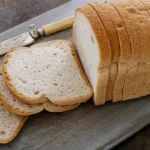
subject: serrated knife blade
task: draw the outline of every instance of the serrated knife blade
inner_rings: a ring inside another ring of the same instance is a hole
[[[16,49],[14,48],[25,46],[33,43],[35,40],[28,31],[27,33],[22,33],[24,34],[19,35],[8,40],[4,41],[0,43],[0,55],[2,55],[10,51],[11,50]]]
[[[72,26],[74,22],[74,16],[70,16],[70,17],[59,20],[43,26],[36,30],[36,29],[31,30],[30,32],[24,33],[22,34],[5,41],[1,42],[0,45],[0,55],[2,55],[10,51],[11,50],[12,50],[19,47],[26,46],[33,43],[36,39],[43,36],[52,34],[59,31],[72,27]]]

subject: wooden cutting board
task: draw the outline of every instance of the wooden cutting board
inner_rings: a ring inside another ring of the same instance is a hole
[[[83,104],[76,109],[68,112],[62,113],[49,113],[45,111],[39,114],[29,117],[23,128],[19,134],[14,141],[9,144],[5,145],[0,145],[0,149],[7,150],[32,150],[36,149],[41,150],[91,150],[97,149],[98,150],[106,149],[104,150],[110,149],[132,135],[150,123],[150,96],[142,98],[125,102],[116,103],[114,104],[110,102],[103,106],[94,107],[91,100],[87,103]],[[28,31],[30,24],[35,24],[37,28],[42,25],[46,24],[55,20],[69,16],[73,14],[75,8],[92,0],[72,0],[72,1],[57,8],[43,14],[9,30],[0,34],[0,41],[2,41],[9,38],[22,33]],[[45,37],[36,42],[39,42],[57,39],[65,39],[71,41],[72,33],[72,28],[64,31],[57,33],[51,36]],[[0,60],[2,60],[1,56]]]

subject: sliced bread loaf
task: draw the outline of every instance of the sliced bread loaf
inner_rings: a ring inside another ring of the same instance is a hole
[[[14,139],[19,132],[22,127],[24,123],[28,117],[19,116],[10,112],[0,103],[0,119],[1,117],[0,122],[0,143],[3,144],[4,144],[8,143]]]
[[[93,87],[94,93],[94,97],[93,97],[95,105],[103,104],[105,103],[107,86],[108,85],[109,73],[108,66],[111,62],[111,50],[110,43],[108,38],[104,27],[103,24],[95,10],[89,5],[85,5],[85,6],[78,8],[75,13],[75,24],[73,34],[74,34],[73,41],[74,39],[74,44],[76,47],[81,61],[84,69]],[[104,68],[101,67],[106,67]]]
[[[108,91],[108,98],[107,96],[106,100],[113,99],[113,103],[114,102],[122,100],[123,95],[123,88],[126,75],[126,64],[124,63],[129,63],[129,62],[131,58],[131,53],[132,49],[131,48],[131,44],[128,32],[127,31],[125,24],[117,9],[114,6],[114,5],[108,2],[106,2],[105,1],[104,6],[108,12],[113,23],[115,27],[119,41],[120,47],[120,57],[118,62],[119,62],[117,70],[116,80],[114,82],[113,88],[113,92],[109,93],[109,90]],[[112,88],[112,84],[110,82],[109,84],[109,88]],[[113,76],[113,73],[112,75],[109,76]],[[112,95],[112,99],[111,97]]]
[[[141,62],[144,63],[149,63],[150,57],[150,35],[149,31],[150,27],[150,22],[146,9],[142,8],[141,7],[140,3],[136,3],[138,2],[134,0],[132,0],[128,2],[128,11],[132,12],[131,13],[136,15],[137,17],[137,19],[135,21],[137,28],[137,30],[139,34],[141,46]],[[143,14],[144,12],[144,16]]]
[[[146,10],[149,14],[150,16],[150,1],[148,0],[139,0],[143,5],[144,6]]]
[[[122,100],[123,98],[123,93],[124,83],[126,78],[127,72],[127,64],[119,63],[118,66],[118,71],[117,78],[114,85],[113,92],[113,102],[117,102]]]
[[[76,52],[72,44],[66,41],[62,41],[58,40],[59,41],[52,41],[36,45],[30,48],[20,48],[9,53],[4,57],[3,64],[3,71],[5,80],[7,85],[10,90],[16,97],[25,102],[32,104],[40,103],[45,102],[48,100],[57,105],[72,105],[87,101],[91,97],[93,93],[91,86],[83,71],[79,60]]]
[[[141,62],[145,62],[146,58],[144,55],[146,54],[148,57],[148,50],[150,46],[148,41],[150,41],[147,39],[150,39],[150,35],[148,30],[150,29],[150,25],[149,16],[145,8],[142,3],[138,0],[130,0],[132,1],[124,2],[125,4],[126,2],[126,8],[132,15],[130,15],[132,18],[133,21],[135,17],[135,26],[137,27],[137,30],[140,35],[141,51]],[[149,91],[148,87],[146,90],[146,83],[142,83],[138,81],[134,81],[135,78],[139,78],[137,77],[139,73],[141,75],[141,79],[138,79],[142,81],[142,77],[143,79],[145,75],[147,70],[146,71],[144,63],[143,65],[143,69],[141,66],[140,73],[137,64],[130,64],[131,68],[129,66],[128,74],[125,81],[124,89],[123,100],[127,100],[133,98],[139,97],[141,96],[148,95]],[[131,88],[138,88],[135,90],[133,90],[133,95],[132,92]],[[133,15],[134,16],[133,18],[132,16]],[[142,29],[144,28],[145,30]],[[141,85],[138,85],[139,84]],[[133,86],[135,87],[132,87]],[[136,91],[138,92],[135,92]],[[136,93],[138,94],[135,94]]]

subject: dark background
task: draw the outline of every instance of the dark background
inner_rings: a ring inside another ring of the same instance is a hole
[[[43,13],[60,5],[70,0],[0,0],[0,33],[14,26],[32,18]],[[150,125],[149,125],[137,133],[133,136],[114,148],[114,150],[150,150]]]

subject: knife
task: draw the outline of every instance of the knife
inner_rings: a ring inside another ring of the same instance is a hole
[[[45,25],[36,30],[36,29],[30,31],[17,36],[5,41],[1,42],[0,45],[0,55],[2,55],[6,53],[15,48],[19,47],[26,46],[33,43],[37,39],[43,36],[49,35],[65,29],[72,27],[72,26],[74,22],[74,18],[75,17],[71,16],[70,17],[62,19],[63,20],[59,20],[55,22]]]

